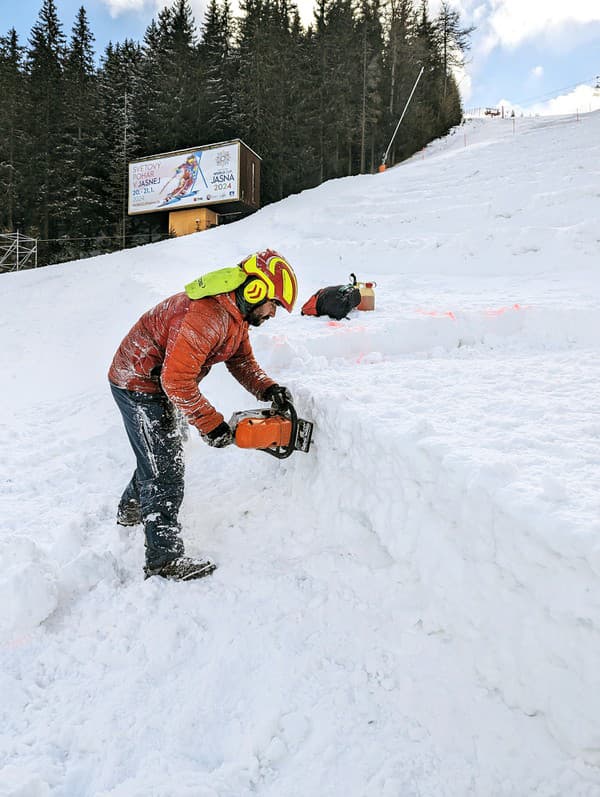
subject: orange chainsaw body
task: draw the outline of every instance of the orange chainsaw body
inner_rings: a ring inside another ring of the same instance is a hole
[[[292,421],[277,414],[269,417],[262,417],[258,416],[242,418],[238,423],[235,432],[235,442],[238,447],[248,449],[265,449],[289,445],[292,429]]]
[[[295,451],[308,452],[311,444],[313,427],[312,422],[298,418],[292,402],[287,402],[285,406],[277,408],[273,406],[269,409],[260,409],[233,413],[228,425],[233,430],[235,443],[239,448],[260,450],[279,459],[287,458]]]

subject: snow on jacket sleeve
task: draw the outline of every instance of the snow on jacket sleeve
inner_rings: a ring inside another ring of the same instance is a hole
[[[174,325],[170,331],[161,376],[161,383],[164,391],[170,400],[201,433],[207,433],[217,427],[224,419],[199,390],[197,382],[211,369],[206,360],[222,347],[228,336],[228,312],[222,308],[217,308],[213,305],[204,312],[188,313],[178,325]]]
[[[261,400],[264,393],[271,385],[276,384],[261,368],[254,357],[247,330],[236,352],[225,364],[230,372],[244,388],[258,399]]]

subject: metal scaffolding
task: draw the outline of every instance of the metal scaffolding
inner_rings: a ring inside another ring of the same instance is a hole
[[[26,236],[18,232],[12,233],[0,234],[0,273],[16,271],[26,268],[37,268],[37,263],[38,243],[37,239]]]

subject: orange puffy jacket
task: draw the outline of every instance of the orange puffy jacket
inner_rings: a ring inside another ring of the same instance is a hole
[[[184,292],[171,296],[144,314],[121,342],[110,367],[108,377],[111,383],[119,388],[146,393],[159,393],[162,389],[169,399],[201,433],[210,432],[224,420],[198,389],[198,382],[206,376],[215,363],[224,362],[231,373],[245,388],[259,400],[267,389],[275,383],[260,367],[254,357],[248,335],[248,324],[243,318],[236,304],[234,292],[192,301]]]

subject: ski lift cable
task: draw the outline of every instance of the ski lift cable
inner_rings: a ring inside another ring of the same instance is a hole
[[[586,78],[585,80],[580,80],[568,86],[551,90],[543,95],[539,95],[518,101],[512,104],[523,105],[528,103],[555,97],[558,93],[572,89],[584,84],[588,84],[597,81],[599,76]]]

